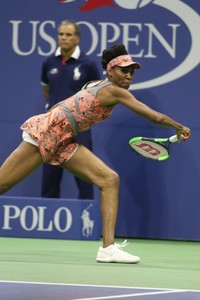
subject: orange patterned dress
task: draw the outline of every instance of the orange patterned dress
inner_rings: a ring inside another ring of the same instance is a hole
[[[44,162],[54,165],[59,165],[69,160],[75,152],[79,144],[73,139],[77,132],[88,130],[93,125],[107,119],[112,112],[113,106],[102,106],[96,95],[99,89],[103,88],[108,85],[113,84],[107,80],[96,83],[88,84],[83,87],[83,89],[71,97],[60,102],[51,108],[49,112],[31,117],[22,124],[21,129],[28,133],[38,144]]]

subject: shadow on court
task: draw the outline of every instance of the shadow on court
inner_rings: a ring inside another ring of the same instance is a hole
[[[28,282],[0,281],[0,300],[80,300],[111,299],[128,299],[169,300],[200,300],[200,291],[166,289],[140,288],[105,286],[84,285],[66,284],[40,283]]]

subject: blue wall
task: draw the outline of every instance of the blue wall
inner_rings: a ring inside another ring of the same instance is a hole
[[[121,178],[119,209],[116,232],[117,236],[185,239],[200,240],[200,186],[199,182],[200,174],[199,149],[200,139],[199,113],[200,109],[199,96],[200,61],[199,40],[200,16],[199,18],[200,2],[195,0],[167,0],[135,1],[115,0],[100,1],[89,0],[86,5],[86,0],[37,0],[33,1],[19,0],[11,0],[0,3],[0,34],[1,38],[0,53],[1,60],[0,83],[1,106],[0,113],[1,139],[0,164],[21,141],[21,132],[19,128],[22,122],[32,115],[44,112],[44,102],[40,82],[40,73],[42,61],[56,49],[56,26],[64,19],[72,19],[80,23],[82,31],[81,48],[97,61],[100,68],[100,57],[103,49],[115,43],[125,43],[133,57],[142,64],[142,69],[137,71],[131,91],[136,97],[152,107],[171,116],[192,128],[192,138],[185,144],[173,144],[170,160],[161,162],[151,161],[138,156],[128,148],[128,139],[139,135],[161,137],[174,134],[173,130],[154,126],[121,106],[116,107],[111,118],[93,128],[94,152],[119,173]],[[41,167],[21,183],[6,194],[6,196],[40,197]],[[77,191],[73,177],[66,173],[63,180],[62,197],[77,198]],[[96,198],[99,199],[99,190],[95,189]],[[99,7],[91,7],[90,3],[94,4],[98,2]]]

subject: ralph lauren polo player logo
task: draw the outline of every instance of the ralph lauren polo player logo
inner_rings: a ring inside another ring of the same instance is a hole
[[[80,68],[79,70],[80,66],[76,67],[74,70],[74,74],[73,79],[75,80],[79,80],[81,75]]]
[[[56,68],[54,68],[50,70],[50,74],[54,75],[57,74],[58,74],[58,69]]]

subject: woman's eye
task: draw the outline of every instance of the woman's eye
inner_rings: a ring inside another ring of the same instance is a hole
[[[128,71],[130,70],[123,70],[121,71],[125,74],[130,73],[132,75],[134,75],[134,70]]]

